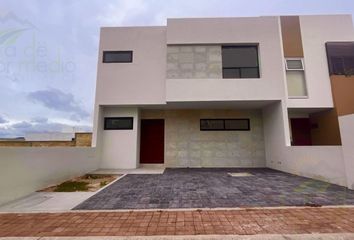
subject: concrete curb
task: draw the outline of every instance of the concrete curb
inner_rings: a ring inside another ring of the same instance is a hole
[[[60,211],[62,210],[54,211],[0,211],[0,214],[5,214],[12,213],[16,214],[27,213],[65,213],[88,212],[143,212],[160,211],[164,211],[168,212],[173,211],[200,211],[198,210],[205,211],[230,211],[253,210],[266,210],[289,209],[312,209],[316,208],[320,209],[327,208],[354,208],[354,205],[327,205],[319,207],[301,206],[290,206],[268,207],[248,207],[242,208],[238,207],[232,208],[188,208],[158,209],[160,208],[152,209],[154,208],[148,209],[129,209],[99,210],[72,210]],[[109,184],[111,184],[118,180],[122,178],[123,176],[118,179]]]

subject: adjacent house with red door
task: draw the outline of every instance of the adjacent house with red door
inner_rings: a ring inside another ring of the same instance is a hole
[[[166,167],[268,167],[328,181],[354,188],[354,160],[352,148],[354,137],[347,136],[354,128],[354,33],[351,15],[323,15],[318,16],[279,16],[230,18],[201,18],[167,19],[167,26],[127,27],[105,27],[101,28],[94,121],[93,144],[100,153],[101,168],[136,168],[143,164],[159,164]]]

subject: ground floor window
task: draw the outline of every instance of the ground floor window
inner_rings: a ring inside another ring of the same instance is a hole
[[[133,117],[108,117],[104,118],[104,130],[126,130],[133,129]]]
[[[201,119],[200,122],[200,130],[203,131],[249,131],[250,129],[250,120],[248,119]]]

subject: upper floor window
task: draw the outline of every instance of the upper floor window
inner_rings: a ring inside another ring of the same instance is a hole
[[[131,51],[103,51],[103,63],[131,63],[133,58],[133,52]]]
[[[260,78],[259,70],[258,51],[258,47],[254,45],[248,45],[244,46],[222,46],[222,70],[223,78]]]
[[[327,57],[329,70],[329,74],[332,75],[354,75],[354,42],[327,42],[326,45]]]
[[[285,60],[286,72],[287,83],[288,95],[290,98],[300,98],[307,97],[307,89],[306,85],[304,67],[304,63],[302,58],[286,58]]]
[[[286,70],[304,70],[303,61],[303,59],[301,58],[287,58],[285,63],[286,65]]]

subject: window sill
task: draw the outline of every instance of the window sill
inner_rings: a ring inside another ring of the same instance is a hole
[[[288,99],[307,99],[310,97],[306,96],[288,96]]]

